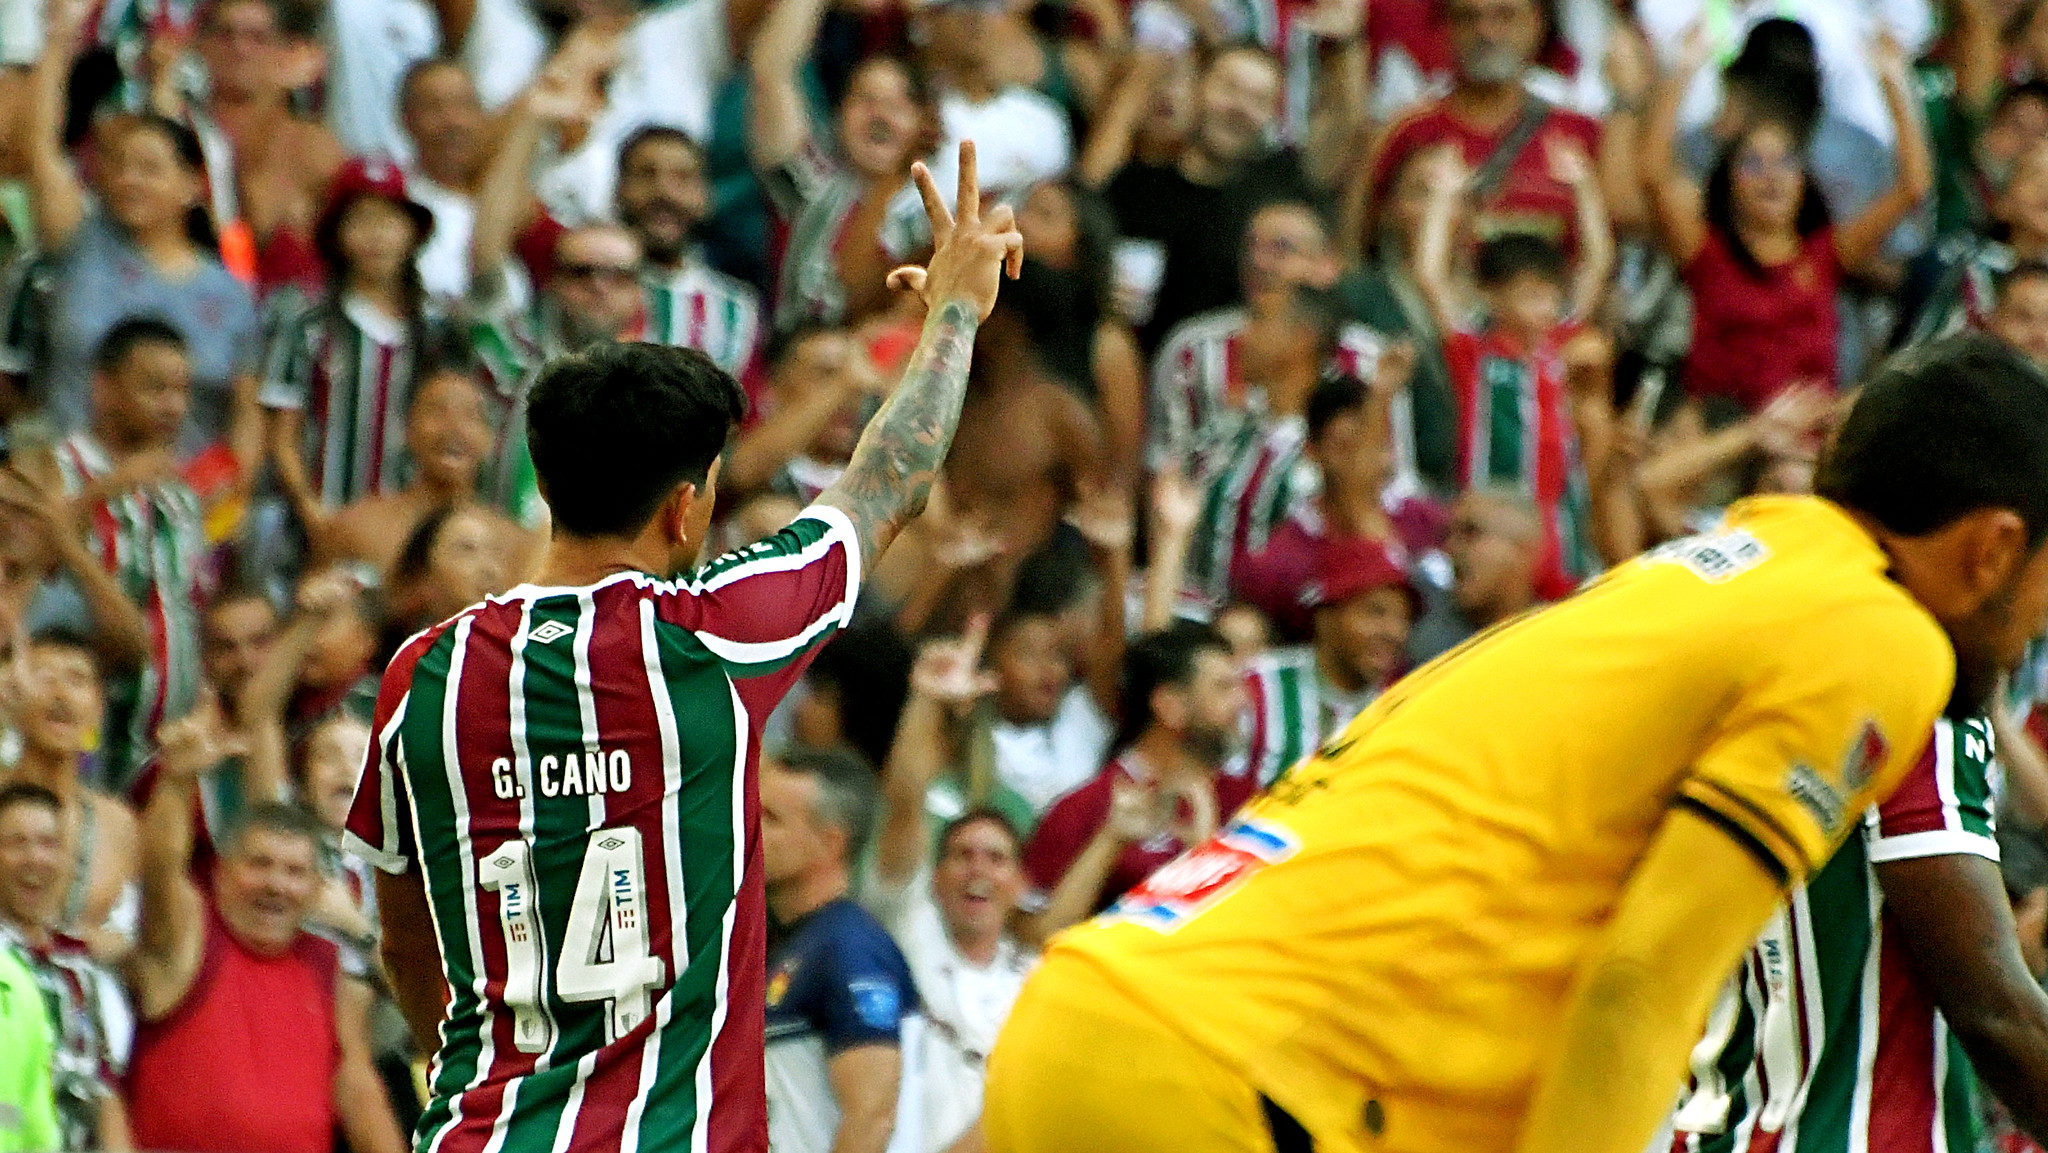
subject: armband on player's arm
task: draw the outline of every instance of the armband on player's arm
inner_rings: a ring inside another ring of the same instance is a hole
[[[1517,1153],[1640,1153],[1673,1100],[1691,1044],[1697,1039],[1715,994],[1781,898],[1780,878],[1749,845],[1695,808],[1673,808],[1573,983],[1559,1045],[1540,1074]]]

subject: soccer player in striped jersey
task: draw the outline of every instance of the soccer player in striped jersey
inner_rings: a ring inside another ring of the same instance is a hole
[[[386,959],[400,1003],[425,1049],[438,1049],[416,1142],[422,1153],[630,1150],[757,1151],[766,1147],[763,1075],[765,913],[755,776],[763,722],[813,654],[849,618],[862,575],[927,498],[959,419],[974,331],[993,305],[1001,271],[1016,275],[1023,245],[1007,206],[981,219],[972,145],[962,145],[957,222],[921,165],[916,177],[937,241],[928,266],[897,269],[889,282],[923,297],[928,321],[901,383],[863,435],[845,475],[784,530],[682,577],[709,527],[721,451],[742,412],[740,386],[699,352],[641,344],[601,345],[551,364],[534,387],[527,421],[533,461],[554,521],[537,582],[472,607],[404,644],[384,677],[371,756],[347,826],[353,850],[385,871],[378,884]]]
[[[1691,1086],[1674,1115],[1672,1153],[1763,1153],[1776,1149],[1863,1149],[1910,1153],[1976,1149],[1981,1138],[1973,1066],[2032,1134],[2048,1137],[2048,1000],[2022,958],[1998,864],[1994,824],[1998,775],[1989,720],[1938,721],[1930,744],[1892,798],[1869,812],[1844,846],[1771,920],[1710,1014],[1705,1037],[1693,1052]]]

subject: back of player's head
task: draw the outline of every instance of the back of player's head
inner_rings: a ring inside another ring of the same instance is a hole
[[[840,830],[845,836],[845,856],[849,863],[862,852],[870,839],[877,817],[878,800],[874,770],[860,754],[847,747],[815,748],[797,746],[785,749],[773,759],[784,771],[811,778],[817,784],[812,813],[817,823]]]
[[[679,484],[702,483],[745,411],[745,397],[736,381],[700,351],[642,343],[598,344],[550,363],[533,386],[528,405],[528,441],[538,482],[557,530],[574,537],[632,536],[640,531]]]
[[[1186,688],[1193,682],[1201,653],[1214,652],[1229,657],[1231,651],[1227,640],[1210,625],[1183,621],[1137,639],[1127,650],[1122,671],[1120,698],[1120,728],[1116,747],[1123,748],[1138,739],[1154,722],[1153,696],[1164,687]]]
[[[1890,532],[1909,537],[1930,534],[1973,512],[1988,508],[2010,509],[2024,519],[2031,547],[2048,537],[2048,379],[2021,354],[1989,336],[1971,333],[1938,340],[1895,357],[1863,390],[1819,468],[1815,491],[1836,503],[1869,516]]]
[[[1506,232],[1481,242],[1475,254],[1475,277],[1482,288],[1503,288],[1522,275],[1534,275],[1561,287],[1565,284],[1568,272],[1568,262],[1562,247],[1543,237],[1521,232]]]

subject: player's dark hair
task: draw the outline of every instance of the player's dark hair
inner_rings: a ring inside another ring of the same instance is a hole
[[[943,825],[936,842],[934,857],[943,857],[958,833],[977,824],[988,824],[999,828],[1011,843],[1012,851],[1021,858],[1024,838],[1016,823],[1001,811],[989,806],[981,805],[972,807]]]
[[[188,343],[182,331],[169,321],[153,314],[126,317],[113,325],[100,340],[94,351],[94,367],[104,373],[112,373],[120,368],[137,347],[148,344],[166,345],[183,353],[188,351]]]
[[[771,758],[786,770],[813,778],[818,783],[814,814],[825,823],[846,833],[845,859],[850,863],[866,849],[877,819],[878,799],[875,770],[865,758],[849,747],[816,748],[794,746]]]
[[[237,856],[245,846],[248,836],[255,832],[264,832],[289,837],[302,838],[318,847],[326,834],[326,829],[312,813],[297,804],[274,801],[260,801],[242,810],[220,842],[221,857]]]
[[[1909,537],[1932,533],[1977,509],[2008,508],[2024,519],[2030,548],[2048,537],[2048,379],[2018,351],[1987,335],[1967,333],[1930,342],[1895,356],[1863,390],[1818,469],[1816,493],[1874,519],[1888,531]]]
[[[1121,750],[1135,743],[1156,721],[1151,699],[1161,687],[1185,687],[1192,681],[1199,657],[1204,651],[1230,655],[1229,643],[1211,626],[1183,620],[1137,640],[1128,648],[1121,671],[1119,701],[1119,728],[1114,747]]]
[[[763,349],[763,361],[774,372],[780,372],[788,359],[794,355],[806,342],[821,336],[847,334],[847,329],[841,325],[812,320],[805,320],[786,330],[778,331],[770,336]]]
[[[1369,390],[1365,382],[1355,375],[1341,372],[1328,372],[1322,376],[1308,398],[1305,411],[1306,431],[1309,442],[1314,443],[1332,423],[1341,416],[1362,410],[1368,401]]]
[[[642,343],[601,343],[551,362],[531,390],[527,415],[529,447],[539,487],[559,531],[574,537],[632,536],[642,530],[676,485],[702,482],[747,408],[739,383],[702,353],[692,349]]]
[[[24,781],[13,781],[0,786],[0,814],[4,814],[17,806],[30,805],[44,808],[55,814],[61,815],[63,808],[62,800],[53,791],[42,785]]]
[[[1479,244],[1475,254],[1474,272],[1478,284],[1486,288],[1501,288],[1523,274],[1532,274],[1561,287],[1567,283],[1568,261],[1562,247],[1549,239],[1528,233],[1511,231],[1486,239]]]

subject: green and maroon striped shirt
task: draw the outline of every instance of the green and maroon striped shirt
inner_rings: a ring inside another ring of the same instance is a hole
[[[517,587],[409,640],[384,674],[375,741],[347,826],[350,849],[384,870],[422,873],[451,994],[415,1146],[422,1153],[633,1153],[737,1153],[765,1148],[764,1030],[765,932],[756,773],[763,722],[820,647],[850,618],[861,574],[852,523],[839,510],[815,506],[775,536],[714,561],[686,583],[625,572],[583,588]]]
[[[1971,1153],[1979,1137],[1973,1075],[1959,1045],[1911,965],[1893,927],[1884,917],[1878,863],[1960,853],[1998,861],[1993,817],[1998,780],[1989,722],[1978,719],[1956,724],[1939,720],[1930,746],[1890,800],[1867,814],[1861,830],[1776,914],[1719,999],[1693,1057],[1691,1086],[1673,1118],[1675,1153]]]

